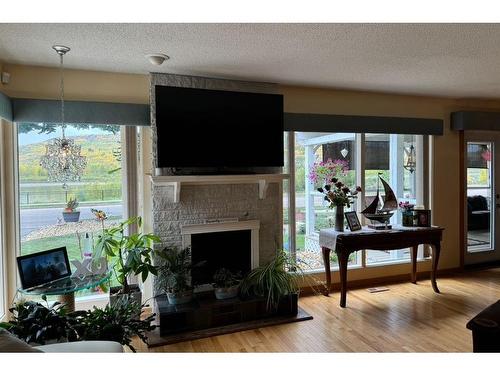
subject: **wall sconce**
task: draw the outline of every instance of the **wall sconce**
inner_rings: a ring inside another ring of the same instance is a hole
[[[406,148],[404,149],[405,153],[405,160],[403,166],[404,168],[412,173],[415,171],[416,167],[416,154],[415,149],[413,145],[410,145],[409,149]]]

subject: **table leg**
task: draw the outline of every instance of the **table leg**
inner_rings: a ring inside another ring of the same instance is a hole
[[[432,249],[433,247],[432,254],[432,263],[431,278],[431,282],[433,289],[436,293],[440,293],[440,292],[437,286],[436,279],[437,272],[440,253],[440,242],[438,242],[433,244]]]
[[[348,263],[349,253],[343,249],[337,249],[336,253],[338,257],[339,264],[340,282],[341,295],[340,304],[341,307],[346,307],[347,280],[347,267]]]
[[[411,259],[412,265],[411,282],[414,284],[418,283],[417,282],[417,260],[418,244],[417,246],[413,246],[411,249]]]
[[[74,312],[75,310],[75,299],[74,292],[70,292],[72,293],[69,293],[61,295],[58,296],[58,301],[66,306],[66,310],[69,312]]]
[[[326,290],[324,294],[326,296],[328,296],[331,289],[331,279],[330,258],[330,254],[331,250],[330,249],[326,247],[322,247],[322,251],[323,259],[325,270],[326,286]]]

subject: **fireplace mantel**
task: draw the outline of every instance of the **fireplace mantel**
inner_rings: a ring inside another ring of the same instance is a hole
[[[282,181],[289,178],[289,174],[249,174],[247,175],[203,175],[151,176],[152,183],[156,186],[172,186],[174,190],[174,202],[176,203],[180,202],[180,194],[183,185],[201,185],[224,184],[258,184],[259,190],[259,199],[265,199],[269,183],[281,182]]]

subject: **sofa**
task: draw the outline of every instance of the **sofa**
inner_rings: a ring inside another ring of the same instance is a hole
[[[111,341],[83,341],[59,343],[46,345],[42,345],[34,347],[21,340],[2,328],[0,328],[0,353],[25,353],[29,352],[46,353],[123,353],[123,347],[120,343]]]
[[[478,195],[467,197],[467,216],[468,230],[476,230],[489,229],[490,223],[490,212],[487,200],[484,196]]]

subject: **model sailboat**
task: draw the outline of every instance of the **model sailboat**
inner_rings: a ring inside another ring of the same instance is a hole
[[[387,182],[381,178],[379,173],[377,184],[377,192],[374,199],[361,213],[368,219],[384,224],[385,225],[376,224],[370,225],[368,226],[377,229],[390,227],[388,224],[390,219],[393,215],[398,206],[397,199],[393,191]],[[384,199],[380,196],[379,187],[381,181],[384,189]]]

